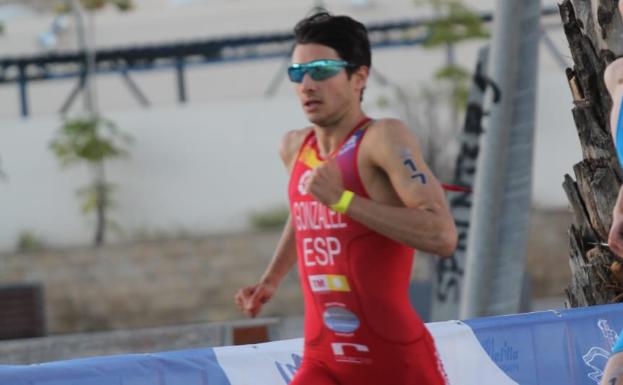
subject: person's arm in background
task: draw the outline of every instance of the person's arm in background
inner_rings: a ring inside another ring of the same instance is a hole
[[[619,191],[617,199],[613,211],[613,219],[611,228],[609,233],[608,240],[608,246],[612,252],[619,256],[623,256],[623,187]]]
[[[623,134],[618,132],[619,119],[621,104],[623,96],[623,58],[619,58],[610,64],[606,69],[604,76],[604,82],[611,96],[613,104],[610,114],[610,125],[615,145],[617,145],[617,135]],[[608,239],[609,248],[614,253],[623,257],[623,188],[619,192],[618,197],[613,210],[613,220]],[[621,154],[623,148],[617,148],[617,153],[621,163]],[[623,2],[619,2],[619,7],[622,7]]]
[[[249,317],[255,317],[261,310],[262,306],[270,300],[276,291],[283,278],[292,268],[296,262],[297,258],[294,228],[291,222],[291,217],[289,216],[271,261],[257,284],[239,289],[235,295],[235,303],[244,314]],[[282,141],[279,154],[290,175],[298,150],[309,130],[289,131],[284,137]]]
[[[617,146],[617,135],[623,134],[617,131],[619,124],[623,127],[623,122],[619,122],[621,111],[621,104],[623,100],[623,58],[619,58],[610,64],[606,69],[604,75],[604,81],[612,100],[612,108],[610,114],[610,125],[620,163],[623,164],[623,160],[621,156],[623,149]],[[607,362],[600,385],[623,385],[623,329],[618,340],[613,349],[612,355]],[[623,256],[623,188],[620,188],[618,196],[613,211],[613,220],[608,239],[609,249],[618,256]],[[619,1],[618,5],[619,9],[619,13],[623,16],[623,1]]]

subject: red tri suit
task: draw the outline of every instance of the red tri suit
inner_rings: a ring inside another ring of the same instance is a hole
[[[303,362],[290,385],[434,385],[447,383],[431,336],[409,302],[408,293],[414,250],[371,230],[345,215],[334,212],[304,192],[304,185],[312,170],[324,161],[319,154],[315,135],[313,129],[302,145],[292,172],[289,187],[291,216],[296,236],[299,272],[305,303],[305,318]],[[359,175],[357,164],[358,148],[371,119],[366,118],[357,125],[347,137],[334,156],[341,171],[345,188],[362,197],[368,197]]]

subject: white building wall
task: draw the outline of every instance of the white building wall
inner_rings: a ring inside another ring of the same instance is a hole
[[[115,196],[117,207],[110,216],[122,226],[128,236],[144,233],[164,232],[171,235],[182,231],[193,234],[234,230],[245,227],[251,212],[286,203],[286,173],[278,157],[278,146],[282,135],[290,128],[302,126],[305,120],[293,101],[276,100],[271,102],[257,101],[165,108],[147,111],[128,111],[109,114],[110,118],[135,138],[130,158],[111,162],[107,169],[108,178],[119,186]],[[0,143],[3,168],[9,176],[8,180],[0,183],[0,248],[13,247],[20,231],[30,230],[52,244],[88,243],[94,226],[81,214],[75,191],[89,182],[88,168],[78,166],[62,169],[47,146],[60,122],[49,117],[17,121],[5,121],[0,130],[3,139]]]

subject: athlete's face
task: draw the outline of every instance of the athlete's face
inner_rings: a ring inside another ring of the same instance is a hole
[[[367,67],[357,69],[350,77],[344,68],[334,75],[323,80],[313,80],[309,74],[305,74],[300,83],[294,83],[296,92],[304,112],[310,122],[320,126],[330,126],[337,123],[354,108],[359,108],[361,92],[365,86],[367,75]],[[298,44],[293,51],[292,62],[298,64],[304,64],[319,60],[342,60],[334,49],[320,44]]]

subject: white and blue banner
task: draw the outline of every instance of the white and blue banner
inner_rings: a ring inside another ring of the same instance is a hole
[[[426,324],[434,338],[451,385],[595,385],[599,383],[603,369],[623,325],[623,304],[557,311],[550,311],[458,321],[437,322]],[[198,349],[148,354],[136,354],[80,359],[33,365],[0,365],[0,385],[213,385],[287,385],[300,365],[303,345],[302,338],[261,344]]]

